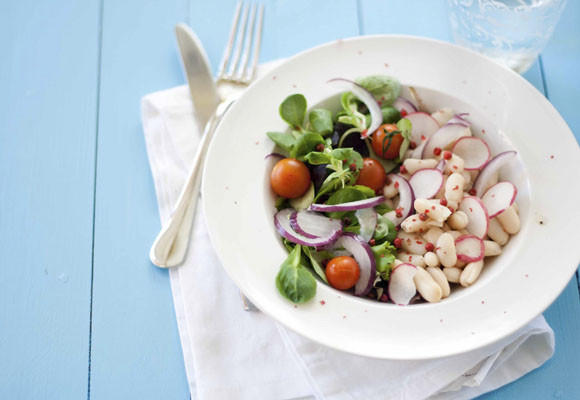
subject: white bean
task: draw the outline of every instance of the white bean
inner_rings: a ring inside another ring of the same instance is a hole
[[[434,198],[438,200],[444,197],[445,189],[445,185],[448,178],[448,176],[447,175],[443,175],[443,182],[441,187],[437,193],[434,197]]]
[[[437,165],[438,161],[434,159],[416,159],[410,158],[403,161],[403,165],[409,174],[412,174],[419,170],[429,168],[433,168]]]
[[[408,233],[400,230],[396,236],[402,240],[402,249],[408,252],[408,253],[422,255],[426,252],[425,243],[426,243],[422,237],[415,233]]]
[[[483,259],[475,262],[469,263],[463,270],[460,276],[460,284],[465,287],[472,285],[479,277],[484,264]]]
[[[457,258],[454,240],[453,236],[448,232],[441,235],[438,240],[436,246],[436,253],[442,265],[446,267],[451,267],[455,265],[457,261]]]
[[[462,230],[467,226],[468,222],[468,218],[466,214],[462,211],[457,211],[450,215],[450,216],[447,220],[448,225],[455,230]]]
[[[439,204],[439,201],[435,200],[420,199],[416,199],[414,203],[414,207],[418,213],[426,213],[430,218],[439,222],[445,221],[449,216],[451,212],[448,208],[443,206]]]
[[[444,232],[450,232],[448,231],[452,230],[446,222],[445,222],[442,228]]]
[[[465,179],[461,174],[457,173],[452,173],[447,180],[445,184],[445,197],[448,202],[460,202],[463,197],[463,192],[465,184]]]
[[[456,173],[454,172],[460,173],[464,171],[464,160],[460,157],[452,153],[452,157],[450,159],[446,161],[444,169],[444,173],[449,174]]]
[[[459,283],[460,281],[460,277],[462,273],[462,269],[457,268],[453,267],[447,267],[442,270],[448,281],[448,282],[453,283]]]
[[[393,263],[393,267],[397,267],[398,266],[405,263],[405,262],[402,261],[398,259],[395,259]]]
[[[448,201],[447,204],[447,208],[451,211],[449,212],[453,212],[457,210],[459,206],[459,202],[452,201]]]
[[[459,231],[455,230],[451,230],[447,232],[453,237],[454,241],[455,240],[461,236],[462,236],[462,233]]]
[[[472,170],[468,171],[471,177],[471,181],[474,182],[477,177],[480,171],[478,170]]]
[[[519,208],[519,204],[516,202],[515,201],[512,205],[514,209],[516,212],[517,213],[519,214],[520,210]]]
[[[468,185],[472,182],[471,174],[469,173],[470,172],[465,170],[461,172],[461,174],[463,177],[465,181],[465,185],[467,186]]]
[[[438,227],[431,227],[427,232],[423,234],[423,238],[428,242],[435,244],[441,235],[444,233],[442,229]]]
[[[489,256],[496,256],[502,253],[502,249],[500,245],[497,243],[493,241],[489,240],[485,240],[483,241],[484,247],[484,256],[488,257]]]
[[[502,246],[506,244],[509,240],[509,236],[507,232],[506,233],[502,226],[498,221],[496,217],[489,220],[488,232],[488,236],[497,243]]]
[[[443,108],[438,110],[431,114],[432,117],[437,121],[440,126],[442,126],[448,122],[453,116],[454,114],[452,109],[450,108]]]
[[[436,254],[433,252],[427,252],[423,257],[427,266],[432,267],[439,267],[440,263],[438,258]]]
[[[440,268],[432,267],[428,267],[426,270],[440,287],[442,291],[442,298],[447,298],[450,294],[450,287],[447,278],[443,272]]]
[[[440,301],[442,297],[442,289],[432,277],[431,275],[422,268],[418,268],[416,273],[413,278],[418,292],[424,299],[431,303]]]
[[[387,178],[387,183],[383,188],[383,194],[387,199],[391,199],[398,195],[398,184],[396,184],[396,181],[388,179]]]
[[[519,231],[520,227],[520,222],[519,217],[516,211],[513,206],[511,206],[503,212],[496,217],[500,223],[505,231],[510,234],[515,234]]]
[[[466,262],[458,259],[456,263],[453,267],[458,268],[462,268],[466,266],[467,264]]]
[[[409,252],[398,252],[396,258],[406,263],[410,263],[418,267],[424,268],[426,265],[426,263],[423,256],[422,255],[407,253]]]
[[[415,232],[422,232],[427,230],[428,228],[427,222],[429,221],[428,219],[424,221],[419,218],[419,214],[413,214],[405,219],[401,224],[401,228],[406,232],[410,233]]]

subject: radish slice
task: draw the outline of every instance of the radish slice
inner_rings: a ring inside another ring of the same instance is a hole
[[[404,117],[411,122],[412,126],[412,133],[411,140],[415,142],[417,145],[424,141],[432,135],[439,129],[439,125],[435,119],[428,114],[423,112],[413,112]]]
[[[445,165],[445,160],[442,158],[435,167],[435,169],[437,169],[442,172],[444,171]]]
[[[370,92],[360,85],[353,81],[342,78],[335,78],[328,81],[327,83],[331,83],[338,84],[346,90],[351,91],[357,98],[363,102],[368,109],[371,117],[371,121],[370,126],[361,133],[361,138],[363,139],[367,137],[377,129],[382,124],[383,120],[381,108],[371,92]]]
[[[431,168],[427,169],[422,169],[416,172],[410,177],[409,182],[416,198],[432,199],[438,193],[442,186],[444,181],[443,175],[441,171],[435,168]]]
[[[359,222],[360,228],[360,235],[366,243],[372,238],[377,224],[377,215],[376,211],[372,208],[368,208],[364,209],[358,210],[354,213]]]
[[[364,296],[369,293],[376,277],[376,265],[374,255],[370,246],[357,235],[346,232],[337,240],[337,244],[352,253],[359,266],[360,272],[359,278],[355,286],[354,294],[357,296]]]
[[[515,157],[517,153],[514,151],[507,151],[499,154],[494,157],[486,164],[478,175],[473,184],[472,188],[475,192],[475,196],[480,196],[484,191],[487,187],[490,179],[500,168]]]
[[[412,150],[407,158],[417,159],[421,159],[422,157],[422,152],[425,145],[426,141],[422,141],[416,148]]]
[[[468,217],[468,223],[465,229],[470,233],[481,239],[485,238],[489,225],[489,218],[487,210],[484,204],[479,198],[472,196],[465,196],[459,205],[458,210],[463,211]]]
[[[391,211],[383,215],[392,222],[395,226],[399,226],[405,218],[412,214],[413,210],[413,204],[415,200],[415,196],[412,188],[408,181],[400,175],[394,174],[390,174],[386,177],[397,184],[398,182],[399,202],[396,210]],[[401,217],[397,217],[397,209],[400,213]]]
[[[452,153],[456,154],[464,160],[464,170],[479,170],[487,163],[490,158],[491,154],[490,150],[487,144],[483,139],[469,136],[470,137],[463,137],[456,141],[452,149]]]
[[[396,304],[401,305],[408,305],[416,293],[416,286],[414,282],[414,277],[417,271],[417,266],[407,263],[403,263],[394,268],[391,273],[389,280],[388,291],[389,298]]]
[[[370,208],[378,205],[383,203],[385,199],[384,196],[378,196],[367,199],[351,202],[333,205],[323,204],[312,204],[308,209],[312,211],[331,212],[353,211],[366,208]]]
[[[445,149],[455,141],[464,136],[470,136],[471,134],[469,127],[458,123],[447,123],[433,134],[427,141],[422,153],[422,158],[432,158],[435,156],[434,151],[435,148]]]
[[[343,230],[341,220],[329,218],[314,212],[306,211],[301,211],[297,212],[293,212],[290,216],[290,226],[299,234],[309,238],[327,237],[332,235],[334,232]]]
[[[455,240],[455,244],[457,256],[458,259],[467,263],[479,261],[479,260],[483,259],[485,251],[484,243],[480,238],[473,235],[464,235],[459,237]]]
[[[392,107],[396,108],[401,114],[401,116],[405,117],[407,115],[418,111],[414,104],[403,98],[399,97],[393,102]]]
[[[512,205],[515,200],[517,193],[517,188],[510,182],[503,181],[491,186],[484,194],[481,199],[487,209],[490,219],[500,214]]]
[[[310,238],[300,234],[292,228],[289,217],[295,210],[291,208],[283,209],[275,215],[274,220],[276,228],[280,235],[292,242],[298,244],[317,247],[324,246],[332,243],[340,236],[342,229],[333,232],[329,235],[324,237]]]

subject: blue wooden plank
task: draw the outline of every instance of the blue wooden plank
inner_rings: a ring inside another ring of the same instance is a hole
[[[97,84],[99,33],[99,1],[60,1],[57,9],[53,3],[24,0],[0,2],[0,122],[0,241],[2,249],[0,262],[0,399],[44,399],[85,398],[87,390],[87,375],[92,235],[93,187],[97,102]]]
[[[148,250],[160,226],[153,185],[149,170],[140,118],[140,98],[147,93],[184,83],[176,47],[173,30],[174,25],[187,17],[188,1],[128,0],[123,2],[104,1],[103,36],[96,198],[92,334],[90,397],[96,399],[123,399],[130,398],[153,399],[188,399],[189,393],[182,357],[167,271],[155,268],[148,260]]]

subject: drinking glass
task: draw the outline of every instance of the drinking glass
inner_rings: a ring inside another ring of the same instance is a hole
[[[484,54],[509,67],[520,74],[527,71],[548,41],[554,30],[567,0],[448,0],[449,10],[449,16],[455,42]]]

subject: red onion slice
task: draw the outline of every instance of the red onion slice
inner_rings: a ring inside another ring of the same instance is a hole
[[[321,247],[332,243],[340,236],[341,230],[337,231],[326,237],[310,238],[298,233],[292,228],[289,217],[295,210],[291,208],[287,208],[277,213],[274,218],[275,225],[280,235],[294,243],[308,246]]]
[[[330,237],[333,233],[342,231],[342,225],[341,220],[329,218],[314,212],[308,211],[300,211],[294,212],[290,215],[290,225],[297,233],[309,238]]]
[[[268,159],[272,157],[277,158],[286,158],[282,154],[274,152],[267,154],[264,158],[264,159]]]
[[[355,215],[358,220],[360,227],[360,235],[365,242],[367,242],[373,237],[377,222],[378,217],[376,211],[372,208],[364,208],[366,209],[356,210]]]
[[[393,102],[392,107],[396,108],[401,114],[402,117],[405,117],[407,115],[418,111],[414,104],[407,100],[401,97],[399,97]]]
[[[447,123],[457,123],[465,126],[468,127],[472,124],[471,123],[465,119],[464,118],[464,117],[469,115],[469,113],[461,113],[453,116]]]
[[[479,261],[479,260],[483,259],[485,251],[484,243],[480,238],[473,235],[462,235],[455,240],[455,245],[458,259],[467,263]]]
[[[382,196],[378,196],[367,199],[351,202],[333,205],[323,204],[312,204],[308,209],[312,211],[329,212],[355,211],[361,209],[370,208],[376,206],[384,202],[385,198]]]
[[[413,210],[413,204],[415,200],[415,196],[412,188],[408,181],[402,176],[395,174],[389,174],[387,178],[398,184],[399,200],[398,208],[385,214],[385,217],[389,219],[395,226],[399,226],[405,218],[412,214]],[[397,210],[401,216],[397,218]]]
[[[361,133],[361,138],[366,138],[376,130],[383,122],[382,112],[380,106],[371,93],[363,87],[355,82],[344,78],[335,78],[328,81],[328,83],[338,84],[346,90],[351,91],[357,98],[363,102],[370,112],[371,120],[370,126]]]
[[[435,169],[437,169],[442,172],[444,171],[445,165],[445,160],[446,159],[442,158],[441,159],[435,167]]]
[[[516,151],[507,151],[499,154],[494,157],[486,164],[478,175],[473,184],[472,188],[475,192],[475,196],[481,196],[488,185],[490,178],[504,165],[508,162],[512,160],[516,155]]]
[[[436,196],[443,185],[444,181],[443,174],[439,169],[433,168],[428,168],[426,169],[422,169],[416,172],[410,177],[409,182],[413,190],[415,198],[419,198],[430,199]]]
[[[417,271],[417,267],[414,264],[404,263],[395,267],[392,271],[389,279],[388,292],[390,298],[396,305],[408,305],[411,300],[416,295],[416,286],[414,281],[414,277]]]
[[[361,238],[357,235],[346,232],[337,240],[337,244],[340,245],[350,252],[359,265],[360,273],[359,278],[355,286],[354,294],[357,296],[364,296],[369,293],[376,277],[376,264],[373,252],[369,245]]]

